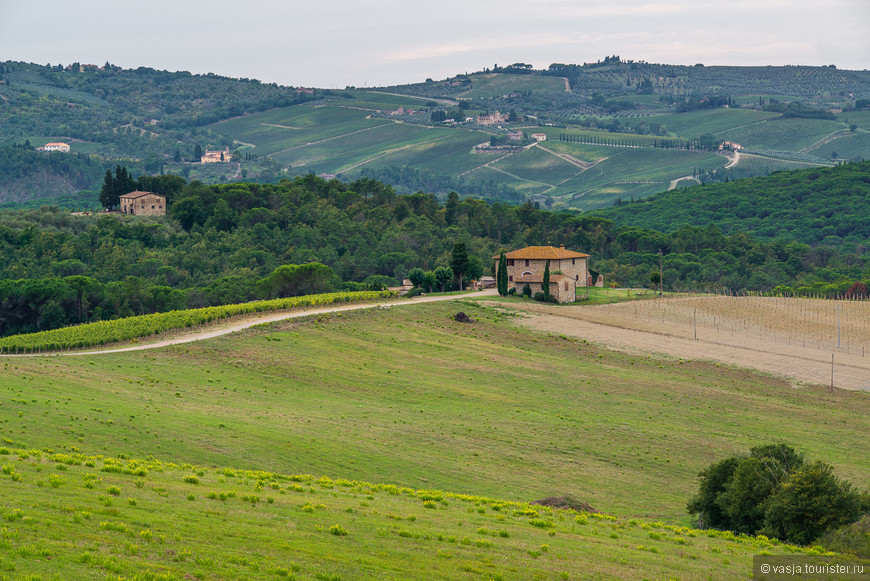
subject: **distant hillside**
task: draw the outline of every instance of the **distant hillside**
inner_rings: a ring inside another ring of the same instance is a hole
[[[51,66],[14,62],[0,63],[0,145],[29,141],[36,146],[52,141],[70,142],[73,152],[95,156],[98,163],[137,165],[144,173],[172,173],[211,184],[239,181],[267,183],[311,173],[352,181],[362,177],[389,181],[399,193],[450,193],[520,203],[529,200],[551,209],[587,210],[609,206],[617,199],[641,198],[690,183],[708,183],[765,175],[773,171],[830,165],[837,161],[870,159],[870,73],[825,67],[719,67],[658,65],[609,57],[598,63],[554,64],[539,72],[522,63],[403,86],[335,91],[268,84],[253,80],[146,69],[124,70],[110,64]],[[196,151],[230,148],[225,163],[199,164]],[[31,199],[56,196],[64,191],[55,182],[34,183]]]
[[[597,211],[596,214],[612,219],[620,226],[633,226],[664,231],[674,231],[685,225],[696,226],[715,225],[728,235],[743,231],[762,238],[789,238],[813,245],[831,246],[848,251],[866,252],[870,231],[870,162],[859,162],[834,167],[775,173],[769,176],[671,191],[631,203],[622,203],[612,208]]]

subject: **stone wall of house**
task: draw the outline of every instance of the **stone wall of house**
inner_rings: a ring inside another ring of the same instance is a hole
[[[151,194],[132,199],[121,198],[121,212],[126,214],[141,215],[165,215],[166,211],[165,203],[165,198],[155,194]]]
[[[576,283],[570,279],[566,278],[559,281],[550,281],[550,295],[556,297],[557,302],[563,303],[566,302],[574,302],[576,299]],[[517,294],[522,294],[523,288],[527,283],[530,288],[532,297],[538,292],[543,292],[543,283],[538,283],[508,282],[508,289],[515,288]]]
[[[585,286],[587,281],[588,273],[588,259],[584,258],[575,258],[572,265],[572,259],[550,260],[550,272],[551,274],[558,270],[575,280],[575,285],[580,286]],[[525,259],[513,259],[514,265],[510,266],[510,260],[508,263],[507,270],[509,281],[519,278],[525,273],[529,272],[536,276],[543,277],[546,260],[538,260],[532,259],[528,260],[528,267]]]

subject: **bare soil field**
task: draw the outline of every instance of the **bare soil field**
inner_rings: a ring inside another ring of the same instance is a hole
[[[538,330],[578,337],[626,352],[660,354],[671,357],[706,360],[758,370],[787,378],[796,384],[805,383],[832,385],[848,389],[870,390],[870,302],[783,298],[673,295],[658,299],[591,306],[561,306],[527,302],[501,306],[524,312],[518,324]]]

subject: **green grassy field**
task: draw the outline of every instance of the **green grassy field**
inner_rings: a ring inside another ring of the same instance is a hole
[[[782,381],[711,365],[625,356],[563,338],[539,336],[514,328],[507,317],[465,301],[424,305],[264,327],[226,338],[153,351],[96,356],[4,360],[0,384],[0,435],[16,447],[81,451],[206,465],[307,473],[525,500],[570,494],[608,512],[680,521],[698,470],[713,461],[765,441],[788,441],[835,464],[842,475],[856,482],[866,481],[870,462],[852,435],[870,428],[867,394],[792,389]],[[451,315],[461,309],[480,321],[472,326],[451,321]]]
[[[424,108],[431,99],[424,97],[417,97],[406,95],[400,95],[385,93],[377,91],[357,90],[351,92],[354,96],[354,100],[346,104],[353,106],[370,107],[382,110],[397,109],[401,106],[406,108],[415,109]]]
[[[717,135],[724,132],[763,121],[778,116],[776,113],[731,108],[727,109],[716,109],[677,114],[659,115],[650,117],[649,121],[665,125],[668,131],[683,137],[697,137],[705,133]]]
[[[857,124],[861,129],[870,130],[870,110],[863,110],[861,111],[851,111],[838,115],[838,119],[846,124]]]
[[[720,132],[718,136],[730,141],[739,143],[745,147],[751,149],[797,151],[810,146],[837,130],[844,128],[840,122],[817,119],[787,119],[778,118],[731,130]]]
[[[788,171],[801,169],[805,169],[811,167],[818,167],[817,164],[804,163],[797,161],[783,160],[749,154],[742,154],[739,163],[736,168],[741,169],[745,169],[751,172],[755,175],[764,175],[776,171]]]
[[[578,174],[583,169],[551,153],[536,147],[532,147],[493,164],[493,167],[506,170],[523,179],[554,185],[571,178]]]
[[[342,107],[293,106],[293,107],[281,108],[229,120],[209,126],[218,132],[231,135],[236,139],[256,145],[255,154],[265,155],[293,147],[389,123],[383,119],[365,119],[369,112]]]
[[[444,135],[450,129],[433,129],[421,126],[387,122],[382,122],[378,126],[333,137],[325,141],[317,142],[274,154],[273,159],[289,166],[309,168],[313,171],[327,171],[331,173],[339,172],[346,167],[380,155],[384,150],[412,145]]]
[[[472,149],[477,145],[488,141],[490,136],[481,132],[473,130],[452,129],[447,131],[442,140],[421,142],[413,147],[394,152],[367,163],[366,167],[374,168],[406,165],[412,167],[425,168],[437,174],[454,175],[471,170],[498,157],[497,153],[472,153]]]
[[[611,205],[616,198],[627,199],[630,195],[639,198],[667,190],[671,180],[692,174],[695,169],[712,169],[724,166],[726,161],[725,157],[709,152],[651,149],[609,148],[613,151],[607,158],[550,192],[554,196],[564,196],[571,207],[589,209]]]
[[[0,449],[4,498],[0,502],[0,515],[4,520],[0,545],[0,579],[149,579],[168,581],[187,579],[281,579],[337,581],[359,579],[453,580],[526,579],[749,579],[752,554],[802,554],[808,550],[749,537],[707,532],[677,526],[506,502],[493,499],[345,480],[224,468],[217,470],[192,465],[6,449]]]
[[[667,139],[677,141],[673,138],[665,138],[649,135],[640,135],[625,133],[598,131],[571,127],[567,128],[551,127],[543,127],[539,128],[530,128],[524,129],[530,133],[543,133],[547,135],[548,143],[559,142],[559,136],[562,134],[579,137],[587,139],[594,139],[636,143],[642,145],[651,147],[657,142]]]
[[[455,96],[468,99],[498,97],[516,92],[548,93],[565,91],[565,80],[557,77],[488,73],[471,75],[472,84],[471,89]]]
[[[4,527],[0,547],[0,577],[16,578],[137,579],[225,578],[372,579],[539,579],[748,578],[753,553],[793,551],[761,540],[688,530],[684,503],[696,491],[698,471],[712,462],[762,443],[781,441],[833,464],[840,477],[866,484],[870,466],[860,435],[870,429],[869,394],[810,387],[795,389],[782,380],[707,363],[618,354],[573,339],[532,333],[514,326],[508,298],[497,309],[460,297],[456,302],[413,305],[265,325],[224,338],[157,350],[98,356],[3,359],[0,363],[0,455]],[[526,507],[524,502],[566,494],[614,516],[615,520]],[[476,320],[472,325],[455,322],[451,316],[460,309]],[[611,300],[610,291],[594,290],[594,300]],[[117,460],[82,457],[78,454],[111,456]]]
[[[548,140],[539,145],[546,149],[562,154],[567,154],[584,162],[591,163],[604,158],[613,153],[614,148],[605,146],[601,146],[561,142],[557,140]]]
[[[855,133],[851,133],[814,148],[810,149],[807,153],[826,159],[830,159],[835,152],[838,159],[847,160],[856,160],[870,159],[870,132],[864,131],[860,131]]]

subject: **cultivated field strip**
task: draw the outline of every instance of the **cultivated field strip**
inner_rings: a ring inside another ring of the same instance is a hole
[[[834,386],[852,389],[870,389],[870,304],[866,301],[839,301],[812,299],[705,295],[692,296],[670,295],[660,299],[611,304],[593,307],[554,308],[541,305],[519,305],[522,309],[543,315],[527,321],[528,326],[578,336],[613,346],[665,353],[673,356],[713,360],[769,372],[806,382],[828,385],[833,381]]]
[[[363,291],[317,294],[245,303],[159,313],[101,321],[35,333],[14,335],[0,339],[0,354],[32,354],[97,346],[148,337],[169,331],[191,328],[232,317],[299,308],[308,308],[339,303],[367,301],[392,297],[391,291]]]

